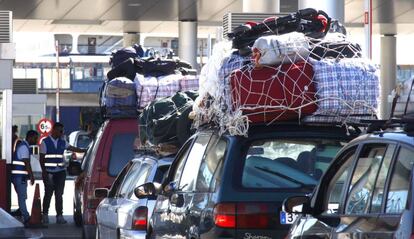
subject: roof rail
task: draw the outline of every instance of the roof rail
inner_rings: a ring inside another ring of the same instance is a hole
[[[367,125],[367,129],[366,131],[367,133],[371,133],[399,127],[404,128],[402,129],[406,132],[414,132],[414,115],[405,115],[401,118],[393,118],[386,120],[361,120],[361,123]]]

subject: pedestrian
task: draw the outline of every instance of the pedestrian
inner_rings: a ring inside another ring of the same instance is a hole
[[[29,178],[32,186],[34,183],[34,178],[30,163],[30,145],[36,145],[38,138],[38,133],[33,130],[29,130],[26,134],[25,140],[16,142],[16,148],[13,159],[12,164],[12,182],[16,191],[18,199],[18,203],[20,212],[23,217],[23,221],[26,227],[27,223],[28,224],[30,217],[26,207],[27,191],[27,181]]]
[[[64,133],[64,125],[58,122],[53,125],[51,134],[42,141],[40,148],[40,161],[42,172],[42,176],[45,188],[45,192],[43,200],[43,212],[42,219],[44,224],[50,223],[49,222],[48,214],[52,195],[55,194],[56,220],[56,224],[65,224],[66,222],[63,216],[63,198],[62,198],[64,191],[66,176],[66,171],[64,159],[64,152],[66,149],[74,152],[86,152],[86,149],[83,149],[71,146],[63,137]]]
[[[18,132],[18,127],[17,125],[13,125],[12,128],[12,152],[13,154],[16,149],[16,144],[19,139],[17,132]]]

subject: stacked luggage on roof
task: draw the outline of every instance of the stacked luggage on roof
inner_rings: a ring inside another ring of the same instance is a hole
[[[192,103],[198,94],[192,91],[199,89],[197,72],[190,64],[177,58],[169,57],[160,57],[159,54],[153,54],[149,56],[143,56],[144,50],[138,45],[133,46],[121,49],[113,53],[110,61],[112,68],[107,74],[107,79],[102,87],[100,101],[102,114],[106,118],[133,117],[140,117],[141,139],[143,145],[155,145],[165,143],[179,145],[179,143],[184,141],[189,137],[191,122],[188,117],[188,113],[192,110]],[[183,114],[187,113],[187,117],[183,121]],[[180,131],[176,127],[181,127]]]
[[[206,66],[202,69],[200,77],[200,95],[194,107],[197,126],[212,122],[218,125],[223,132],[227,131],[235,135],[246,135],[250,123],[266,124],[294,120],[300,122],[335,123],[352,123],[364,119],[376,118],[379,93],[379,68],[367,59],[362,58],[361,47],[347,38],[345,28],[322,11],[311,9],[305,9],[284,17],[267,19],[260,23],[251,23],[238,27],[228,36],[231,41],[216,44],[213,54]]]

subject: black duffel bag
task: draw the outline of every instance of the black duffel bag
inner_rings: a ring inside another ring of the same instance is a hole
[[[191,65],[184,61],[179,61],[171,59],[154,59],[150,58],[146,59],[128,58],[107,73],[107,78],[109,81],[115,78],[120,77],[127,77],[133,81],[137,73],[147,76],[151,76],[156,77],[168,75],[173,74],[181,69],[187,69],[187,71],[191,71]]]
[[[110,81],[118,77],[125,77],[131,80],[134,80],[135,77],[138,72],[136,71],[138,70],[135,64],[135,61],[137,61],[133,58],[129,58],[127,59],[118,65],[107,73],[107,77],[108,81]]]
[[[160,99],[154,101],[145,108],[140,116],[140,138],[143,145],[149,144],[152,145],[157,145],[163,143],[167,143],[180,146],[191,136],[192,132],[191,128],[192,122],[188,117],[188,114],[192,111],[193,101],[192,97],[194,98],[197,94],[193,92],[178,92],[173,96]]]

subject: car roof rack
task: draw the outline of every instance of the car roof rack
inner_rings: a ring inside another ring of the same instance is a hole
[[[349,133],[349,130],[353,130],[356,134],[358,134],[362,133],[361,127],[367,127],[367,123],[352,122],[341,123],[343,122],[305,122],[296,120],[292,120],[290,121],[279,121],[272,123],[258,123],[250,124],[249,128],[260,127],[265,127],[270,126],[268,127],[289,126],[298,126],[321,127],[329,127],[342,128],[348,131]],[[213,122],[209,122],[203,124],[199,126],[197,130],[206,130],[210,129],[214,130],[219,128],[219,125],[218,125]]]
[[[361,123],[367,125],[367,129],[366,132],[369,133],[384,131],[384,130],[398,128],[398,127],[402,128],[405,132],[414,132],[414,115],[405,115],[401,118],[393,118],[386,120],[361,120]]]

